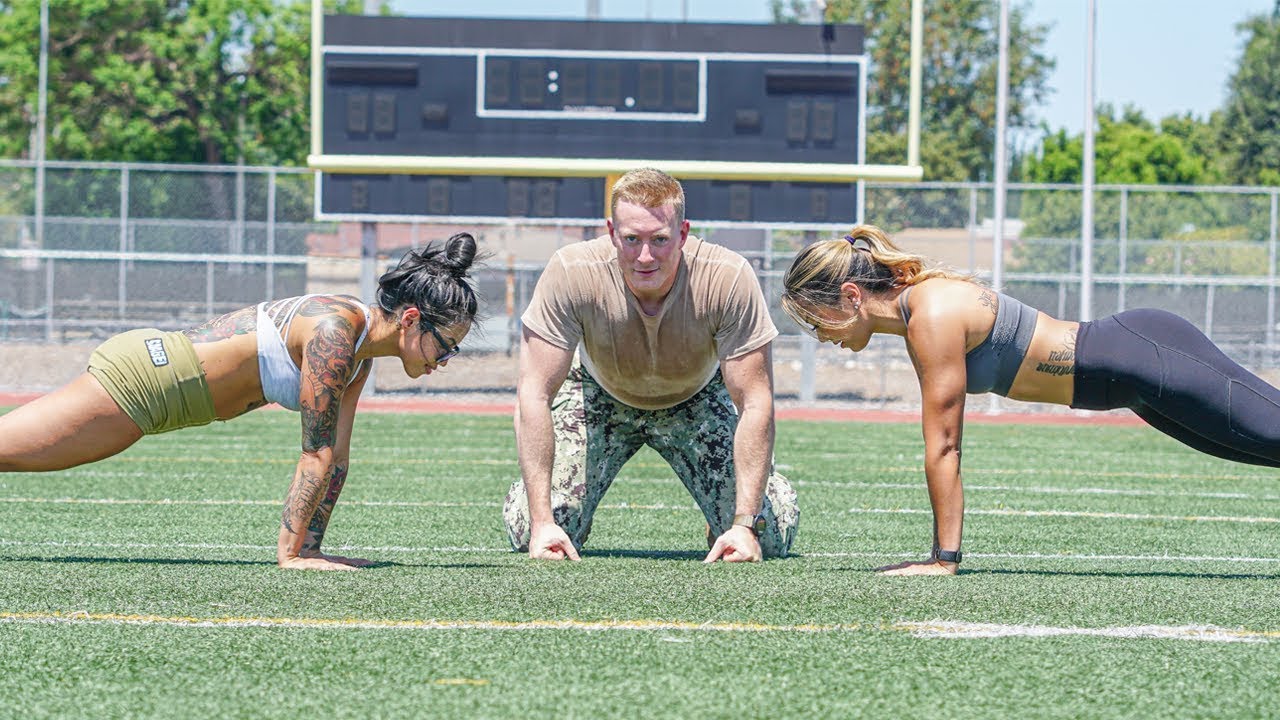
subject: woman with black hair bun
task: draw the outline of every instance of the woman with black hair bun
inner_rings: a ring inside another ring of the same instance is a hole
[[[152,328],[127,331],[104,342],[92,353],[87,370],[67,385],[0,417],[0,471],[54,471],[114,456],[147,435],[230,419],[272,402],[301,413],[302,454],[285,499],[277,549],[277,564],[286,569],[353,570],[370,562],[325,554],[320,551],[331,513],[346,480],[352,427],[357,403],[375,357],[398,357],[411,378],[430,374],[456,356],[478,313],[478,299],[470,273],[477,256],[476,240],[468,233],[457,233],[444,242],[407,253],[396,266],[380,277],[375,306],[348,295],[313,294],[266,302],[243,308],[184,331],[167,332]]]

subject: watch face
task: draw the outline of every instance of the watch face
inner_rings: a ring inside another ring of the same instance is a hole
[[[762,514],[753,517],[753,529],[756,535],[760,535],[766,530],[767,526],[766,517]]]

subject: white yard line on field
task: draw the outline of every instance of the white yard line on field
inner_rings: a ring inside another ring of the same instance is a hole
[[[968,559],[1053,560],[1071,560],[1089,562],[1155,562],[1180,564],[1209,562],[1220,563],[1280,563],[1280,558],[1270,557],[1177,555],[1135,555],[1067,553],[965,553]],[[29,548],[70,548],[94,550],[243,550],[273,552],[277,546],[264,544],[206,543],[185,543],[101,542],[62,540],[34,541],[0,540],[0,547]],[[342,544],[331,547],[334,552],[421,554],[493,554],[514,555],[513,551],[505,547],[483,546],[373,546]],[[864,558],[878,560],[901,558],[923,558],[924,552],[887,552],[807,552],[793,554],[793,558]]]
[[[985,515],[1033,517],[1070,517],[1131,520],[1140,521],[1177,521],[1239,523],[1252,524],[1262,523],[1267,524],[1280,523],[1280,518],[1268,517],[1225,516],[1187,516],[1091,511],[1039,510],[993,509],[976,509],[966,508],[965,513],[969,515]],[[851,508],[848,512],[854,514],[931,514],[932,510],[921,508]]]
[[[1100,511],[995,509],[970,508],[965,511],[970,515],[989,515],[1029,517],[1069,517],[1147,521],[1174,521],[1264,524],[1280,523],[1280,518],[1272,517],[1224,515],[1178,515],[1131,513]],[[192,499],[100,498],[80,498],[0,497],[0,504],[44,504],[150,506],[277,506],[282,501],[274,500],[196,498]],[[344,500],[342,506],[436,508],[500,508],[501,502]],[[697,509],[691,504],[641,503],[603,503],[598,508],[618,510],[684,511]],[[930,514],[931,510],[924,508],[852,508],[846,511],[852,514]]]
[[[883,624],[807,624],[779,625],[749,622],[698,622],[634,619],[574,620],[533,619],[520,621],[441,619],[376,619],[346,618],[338,619],[242,616],[216,617],[167,616],[123,613],[76,612],[0,612],[0,623],[25,624],[101,624],[190,628],[274,628],[342,630],[419,631],[477,630],[482,631],[597,631],[796,633],[904,632],[919,638],[980,639],[1015,637],[1028,638],[1047,638],[1067,636],[1087,636],[1126,640],[1149,639],[1174,639],[1219,642],[1268,642],[1280,638],[1280,631],[1222,628],[1209,625],[1166,626],[1070,627],[941,621],[900,621]]]

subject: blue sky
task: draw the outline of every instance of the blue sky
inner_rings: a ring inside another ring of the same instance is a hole
[[[1095,94],[1098,102],[1138,106],[1151,120],[1189,111],[1202,118],[1224,103],[1227,82],[1241,54],[1243,38],[1236,33],[1236,25],[1250,15],[1270,13],[1275,0],[1096,0],[1097,9]],[[1045,47],[1046,54],[1058,61],[1049,83],[1053,93],[1038,114],[1051,128],[1079,132],[1084,122],[1084,87],[1086,44],[1086,0],[1013,0],[1013,4],[1027,7],[1034,22],[1052,25]],[[689,21],[770,22],[767,0],[599,0],[602,19],[680,20],[687,8]],[[386,4],[399,13],[429,16],[522,17],[581,19],[586,16],[587,0],[468,0],[464,3],[435,0],[386,0]]]

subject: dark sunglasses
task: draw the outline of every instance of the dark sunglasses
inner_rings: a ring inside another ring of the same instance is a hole
[[[460,353],[460,347],[457,345],[450,345],[442,336],[438,331],[435,326],[424,318],[420,318],[420,324],[428,329],[438,344],[445,351],[435,358],[435,363],[442,363],[456,356]]]

